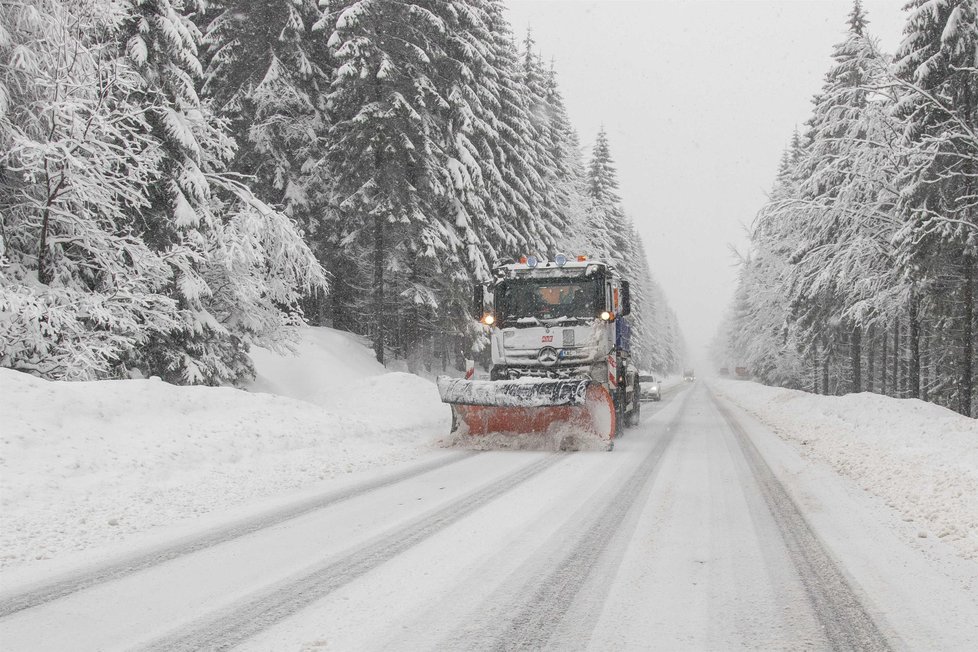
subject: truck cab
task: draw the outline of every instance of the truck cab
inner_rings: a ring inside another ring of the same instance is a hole
[[[518,262],[497,267],[490,283],[476,288],[474,309],[477,317],[488,330],[492,361],[490,380],[513,380],[523,378],[559,379],[588,378],[603,385],[611,392],[620,415],[635,423],[638,419],[638,373],[631,365],[629,325],[626,318],[630,311],[630,287],[610,265],[581,256],[574,260],[559,255],[551,262],[528,256]]]

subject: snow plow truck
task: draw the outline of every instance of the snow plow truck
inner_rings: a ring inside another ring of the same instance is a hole
[[[490,283],[475,287],[473,311],[489,335],[492,364],[488,380],[439,377],[438,386],[442,401],[452,406],[452,434],[473,436],[500,433],[554,435],[564,449],[587,437],[599,439],[610,451],[624,426],[638,424],[640,412],[639,373],[630,361],[630,330],[626,318],[630,311],[629,285],[611,265],[579,256],[572,260],[558,253],[551,262],[527,255],[518,262],[497,267]]]

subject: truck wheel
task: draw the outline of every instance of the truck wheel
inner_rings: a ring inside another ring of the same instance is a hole
[[[626,426],[624,405],[625,397],[624,390],[620,389],[614,393],[616,394],[614,404],[616,414],[615,427],[615,439],[620,438],[623,434],[625,425]]]
[[[629,415],[628,426],[638,426],[640,421],[641,403],[639,392],[637,386],[633,394],[633,401],[632,409]]]

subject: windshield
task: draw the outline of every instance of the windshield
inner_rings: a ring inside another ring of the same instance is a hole
[[[646,375],[642,375],[641,377],[640,375],[640,382],[654,382],[655,380],[653,376]]]
[[[597,317],[599,310],[599,285],[596,279],[575,278],[573,279],[524,279],[504,281],[497,289],[496,300],[497,316],[501,326],[530,326],[545,322],[560,322],[590,320]]]

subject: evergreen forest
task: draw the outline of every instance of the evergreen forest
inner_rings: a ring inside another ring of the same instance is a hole
[[[976,276],[978,272],[978,5],[972,0],[911,0],[905,7],[906,21],[900,45],[893,55],[881,51],[859,0],[855,0],[844,37],[832,50],[832,62],[803,129],[792,134],[767,200],[750,229],[749,250],[741,256],[738,285],[733,303],[711,351],[717,367],[742,367],[765,383],[832,395],[863,391],[931,401],[970,416],[978,414],[976,390]]]
[[[51,379],[81,380],[155,375],[176,384],[234,384],[254,375],[250,346],[287,350],[302,324],[326,325],[367,337],[379,361],[418,371],[458,364],[484,347],[485,335],[470,314],[472,284],[488,279],[491,267],[528,255],[582,254],[612,262],[633,285],[633,353],[642,367],[667,372],[681,367],[684,351],[676,317],[649,269],[641,240],[621,205],[615,167],[605,132],[594,135],[592,152],[584,152],[564,104],[553,64],[546,64],[531,35],[515,36],[499,0],[13,0],[0,6],[0,365]]]

